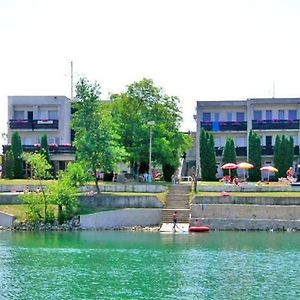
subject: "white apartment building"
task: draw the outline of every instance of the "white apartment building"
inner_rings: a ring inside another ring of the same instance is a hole
[[[30,151],[32,152],[39,149],[42,135],[47,134],[50,153],[50,157],[54,164],[56,170],[65,168],[67,162],[74,161],[75,155],[74,147],[72,147],[70,123],[71,117],[71,103],[70,99],[64,96],[8,96],[8,142],[10,145],[13,132],[17,131],[20,135],[24,151]],[[3,147],[3,152],[5,153],[9,146],[9,145]]]
[[[257,133],[261,138],[262,152],[262,165],[266,165],[273,164],[273,152],[276,135],[284,135],[288,137],[292,137],[294,141],[294,166],[295,170],[298,163],[300,135],[299,121],[300,111],[300,98],[257,98],[237,101],[227,100],[229,101],[197,101],[195,120],[197,124],[196,145],[196,169],[200,175],[200,153],[199,140],[201,127],[213,133],[215,141],[216,156],[218,167],[218,177],[222,174],[220,167],[221,167],[222,152],[227,138],[230,137],[234,139],[236,148],[237,160],[239,162],[247,160],[248,138],[251,129]]]

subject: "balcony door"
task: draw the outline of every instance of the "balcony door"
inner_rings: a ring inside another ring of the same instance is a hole
[[[266,147],[268,148],[272,147],[272,136],[266,136]]]
[[[27,119],[32,121],[33,119],[33,111],[28,111],[27,114]]]

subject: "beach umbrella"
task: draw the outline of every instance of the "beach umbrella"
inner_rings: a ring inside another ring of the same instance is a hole
[[[265,166],[259,169],[263,172],[267,172],[268,174],[268,180],[269,182],[269,178],[270,172],[278,172],[278,169],[272,166]]]
[[[237,163],[237,167],[240,169],[243,169],[244,171],[244,181],[246,181],[246,170],[252,169],[254,166],[251,164],[247,162],[242,162],[238,164]]]
[[[221,168],[224,170],[229,170],[229,175],[231,179],[231,170],[236,169],[237,169],[237,165],[234,163],[228,163],[224,164]]]

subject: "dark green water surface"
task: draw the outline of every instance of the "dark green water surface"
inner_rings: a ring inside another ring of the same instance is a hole
[[[0,299],[202,299],[300,299],[300,233],[232,232],[213,232],[202,234],[165,234],[144,232],[96,231],[92,232],[15,233],[11,232],[0,232]]]

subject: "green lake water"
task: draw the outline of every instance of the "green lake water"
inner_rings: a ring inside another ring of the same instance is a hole
[[[274,232],[213,232],[201,234],[165,234],[146,232],[101,231],[85,232],[20,233],[0,232],[0,299],[173,299],[300,299],[300,233]]]

